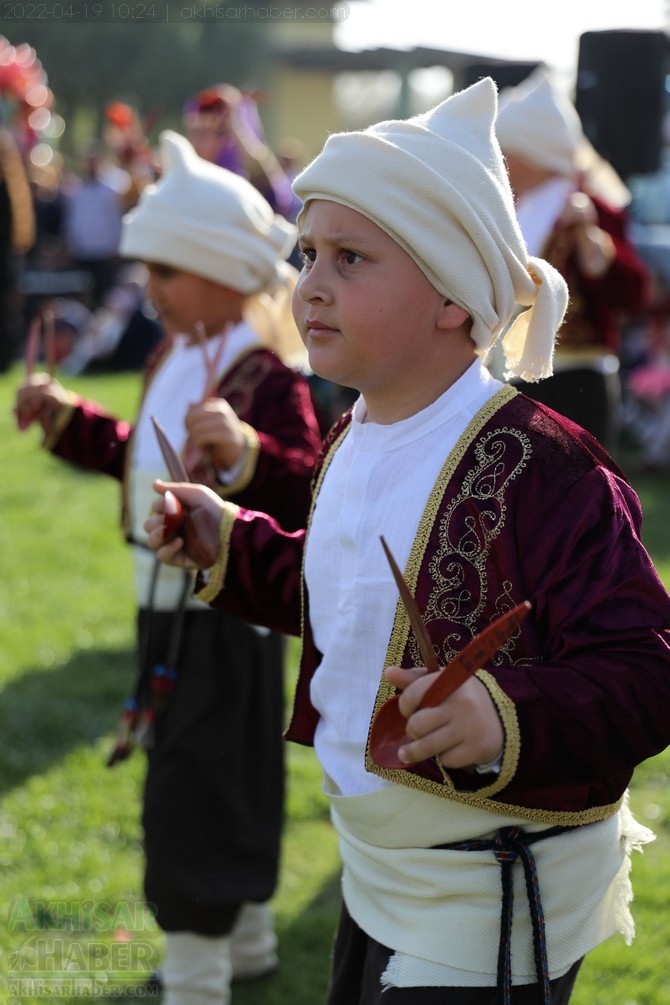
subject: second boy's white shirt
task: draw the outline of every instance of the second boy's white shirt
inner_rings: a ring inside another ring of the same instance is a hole
[[[129,473],[129,497],[133,538],[142,542],[147,538],[143,525],[154,498],[153,481],[158,478],[169,479],[151,418],[157,416],[176,450],[181,454],[186,440],[185,417],[189,406],[202,399],[207,381],[205,358],[202,347],[189,341],[185,335],[176,335],[172,346],[149,385],[138,416],[133,437],[131,463]],[[214,357],[221,341],[226,339],[219,365],[219,374],[223,374],[241,353],[260,342],[258,336],[249,325],[243,323],[208,340],[207,351],[210,358]],[[150,604],[156,610],[176,610],[183,588],[183,570],[162,565]],[[149,604],[156,557],[143,547],[133,547],[133,555],[138,602],[142,606]],[[205,610],[207,606],[189,595],[186,606]]]

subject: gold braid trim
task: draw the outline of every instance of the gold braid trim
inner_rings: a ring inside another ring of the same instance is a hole
[[[481,669],[474,674],[485,686],[495,704],[503,725],[505,736],[503,759],[499,773],[490,784],[477,790],[477,795],[482,798],[488,798],[506,787],[512,780],[516,772],[520,754],[520,733],[515,705],[502,689],[498,685],[493,676],[487,670]],[[435,762],[439,768],[445,784],[455,791],[449,772],[436,757]]]
[[[246,454],[243,467],[237,479],[232,483],[224,485],[217,484],[218,494],[223,498],[239,493],[249,485],[255,476],[260,450],[260,440],[257,431],[245,422],[241,422],[241,428],[244,436],[246,447]]]
[[[230,554],[230,539],[237,514],[239,510],[238,506],[228,501],[223,502],[224,507],[220,522],[219,535],[219,552],[215,563],[209,571],[208,580],[204,587],[195,593],[196,598],[207,604],[211,603],[222,590]]]
[[[519,723],[515,704],[499,686],[494,676],[484,669],[479,669],[476,674],[477,678],[484,684],[493,700],[503,725],[505,737],[502,763],[497,778],[486,788],[478,791],[483,795],[492,795],[504,788],[510,783],[516,774],[521,752],[521,744]]]
[[[350,428],[350,422],[331,445],[326,455],[313,488],[309,512],[306,525],[306,538],[309,531],[317,497],[327,470],[336,452]],[[305,634],[305,569],[306,539],[303,549],[301,573],[301,599],[300,630],[301,650]]]
[[[377,769],[375,773],[389,780],[413,789],[425,792],[491,812],[506,815],[513,815],[532,822],[551,825],[580,826],[605,820],[617,813],[624,801],[624,795],[614,803],[593,807],[580,811],[565,811],[523,806],[488,798],[484,795],[489,789],[481,789],[474,792],[456,790],[449,775],[444,771],[443,779],[439,782],[423,778],[403,769]]]

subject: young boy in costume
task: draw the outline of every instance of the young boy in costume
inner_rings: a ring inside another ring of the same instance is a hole
[[[152,483],[166,468],[151,419],[155,416],[189,464],[192,477],[206,481],[220,497],[271,512],[287,530],[303,526],[308,512],[311,478],[321,442],[308,385],[292,365],[303,348],[289,308],[296,273],[284,260],[295,243],[296,229],[276,214],[248,181],[199,158],[186,139],[168,131],[161,136],[164,172],[158,184],[144,190],[136,207],[124,220],[122,252],[149,265],[149,293],[170,336],[151,366],[135,426],[109,416],[102,407],[73,395],[45,374],[36,374],[18,390],[17,410],[22,426],[39,420],[45,432],[44,446],[62,459],[115,476],[123,481],[125,534],[133,546],[138,606],[139,683],[129,731],[149,747],[143,810],[146,897],[165,933],[164,1005],[227,1005],[232,978],[263,975],[277,967],[276,938],[268,902],[276,888],[283,817],[283,638],[223,613],[218,614],[192,597],[192,574],[161,566],[146,546],[143,525],[153,497]],[[114,757],[126,756],[125,738]],[[261,759],[262,777],[253,768]]]
[[[197,580],[199,598],[259,623],[303,636],[301,667],[288,739],[316,746],[341,847],[343,906],[334,953],[329,1005],[474,1005],[568,1002],[583,955],[617,931],[632,938],[630,851],[651,837],[630,815],[625,794],[635,766],[670,742],[670,601],[640,540],[640,503],[619,468],[589,433],[491,376],[481,360],[502,333],[508,375],[538,380],[550,373],[554,341],[568,301],[564,280],[547,262],[529,257],[515,219],[513,199],[494,129],[497,99],[494,83],[486,78],[423,115],[334,136],[293,184],[305,206],[298,220],[304,265],[294,296],[294,312],[315,373],[360,391],[359,399],[329,434],[318,466],[307,532],[287,534],[271,517],[223,502],[203,486],[170,485],[186,506],[202,506],[220,521],[220,551]],[[441,667],[503,612],[528,599],[533,609],[514,634],[480,670],[437,707],[420,707],[434,674],[426,671],[379,540],[383,535],[416,596]],[[397,688],[406,725],[401,768],[380,767],[368,742],[373,715]],[[187,567],[197,564],[181,536],[164,535],[161,498],[145,527],[161,561]]]

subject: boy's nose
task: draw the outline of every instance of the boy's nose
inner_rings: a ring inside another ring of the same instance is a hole
[[[316,262],[311,265],[308,271],[303,271],[300,275],[297,284],[297,291],[302,300],[309,302],[317,299],[323,301],[329,300],[331,297],[330,289],[323,276],[323,270],[319,268]]]

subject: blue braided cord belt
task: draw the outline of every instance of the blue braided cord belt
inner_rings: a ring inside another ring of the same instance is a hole
[[[536,864],[530,845],[573,829],[566,826],[558,826],[527,835],[521,828],[513,826],[500,829],[492,839],[482,840],[472,840],[434,846],[439,849],[463,851],[492,851],[501,866],[502,895],[501,923],[497,972],[497,985],[501,992],[501,1005],[511,1005],[511,941],[513,910],[513,894],[512,867],[519,857],[523,865],[533,933],[533,945],[537,977],[541,993],[542,1005],[551,1005],[551,1000],[544,914],[541,902]]]

